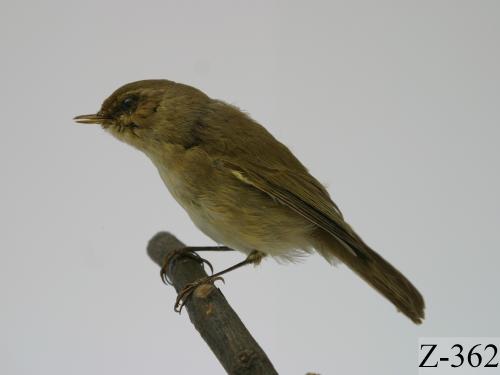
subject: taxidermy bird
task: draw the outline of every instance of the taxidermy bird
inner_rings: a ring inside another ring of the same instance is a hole
[[[187,286],[179,294],[175,307],[182,307],[192,291],[200,284],[212,282],[222,274],[246,264],[258,264],[265,255],[288,261],[315,251],[331,263],[338,260],[346,265],[396,306],[396,308],[418,325],[424,317],[424,301],[422,296],[406,277],[368,246],[344,219],[343,215],[323,185],[315,179],[289,149],[275,138],[261,125],[234,106],[211,98],[197,88],[167,80],[143,80],[124,85],[106,99],[98,113],[74,117],[78,123],[98,124],[118,139],[135,147],[147,155],[156,166],[163,181],[172,195],[186,211],[196,226],[214,241],[228,248],[238,250],[247,255],[246,259],[234,266]]]

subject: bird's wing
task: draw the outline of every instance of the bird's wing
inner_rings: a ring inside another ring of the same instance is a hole
[[[307,172],[299,172],[287,170],[276,170],[250,164],[237,163],[233,161],[219,159],[218,164],[223,166],[237,179],[267,194],[272,198],[291,209],[330,234],[345,244],[355,253],[359,256],[357,249],[364,245],[362,241],[344,220],[340,211],[330,198],[327,192],[321,184]],[[261,173],[264,168],[267,173]]]

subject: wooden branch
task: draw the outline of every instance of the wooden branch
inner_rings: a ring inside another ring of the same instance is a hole
[[[200,285],[188,299],[185,306],[188,312],[190,320],[218,359],[228,374],[246,375],[253,374],[277,374],[268,357],[248,331],[238,316],[229,304],[219,289],[211,285]],[[178,293],[187,284],[207,276],[202,266],[192,258],[180,257],[174,263],[168,275]],[[169,252],[186,246],[171,234],[166,232],[160,232],[150,240],[147,248],[148,254],[153,261],[161,266],[165,257]]]

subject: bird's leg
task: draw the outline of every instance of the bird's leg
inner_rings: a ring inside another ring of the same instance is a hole
[[[188,248],[192,251],[233,251],[235,250],[231,248],[226,246],[190,246],[186,248]]]
[[[224,282],[224,280],[221,276],[229,272],[244,266],[250,264],[258,265],[266,254],[258,251],[254,251],[249,254],[245,260],[234,265],[226,269],[216,273],[210,276],[205,277],[196,281],[192,283],[187,284],[179,293],[176,300],[173,310],[180,313],[187,300],[197,287],[204,284],[213,284],[215,281],[220,280]]]
[[[210,262],[197,254],[198,251],[234,251],[230,248],[225,246],[201,246],[197,247],[193,246],[187,246],[169,252],[163,260],[163,264],[160,271],[160,275],[163,282],[167,284],[172,284],[167,275],[167,271],[170,273],[172,267],[177,259],[181,257],[187,257],[192,259],[202,264],[206,264],[210,269],[211,273],[213,273],[213,268]]]

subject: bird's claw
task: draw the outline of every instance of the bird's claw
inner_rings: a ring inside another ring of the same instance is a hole
[[[202,264],[202,265],[206,264],[210,270],[211,274],[213,274],[213,267],[211,263],[207,260],[203,258],[198,254],[190,249],[189,247],[185,247],[169,252],[164,259],[163,264],[160,270],[160,274],[162,281],[166,284],[172,285],[172,281],[169,279],[168,274],[171,273],[171,268],[179,257],[187,257],[192,259]]]
[[[212,284],[219,280],[225,283],[224,278],[220,276],[212,277],[214,276],[209,276],[198,280],[192,283],[187,284],[179,293],[176,300],[174,307],[174,311],[180,314],[189,297],[194,291],[198,286],[205,284]]]

